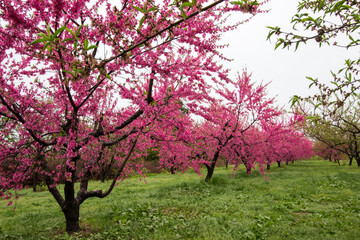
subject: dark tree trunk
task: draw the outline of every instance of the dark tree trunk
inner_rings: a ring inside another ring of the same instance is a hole
[[[279,161],[277,161],[278,166],[280,169],[281,165],[281,162]]]
[[[354,159],[356,159],[357,165],[359,168],[360,166],[360,157],[358,156]]]
[[[62,206],[62,210],[65,216],[66,222],[66,232],[71,233],[80,231],[79,220],[79,211],[80,205],[79,201],[75,198],[75,188],[74,183],[75,181],[74,172],[71,173],[73,173],[71,181],[67,180],[64,187],[65,200]]]
[[[220,152],[220,150],[217,150],[214,155],[210,165],[205,164],[205,165],[207,168],[207,175],[205,179],[205,182],[209,182],[212,177],[212,176],[214,172],[215,166],[219,156]]]
[[[105,178],[102,174],[101,179],[101,183],[104,183],[106,179],[106,175]]]
[[[286,161],[286,165],[288,165],[289,161]]]
[[[114,158],[113,156],[110,162],[107,166],[104,166],[104,168],[102,168],[100,172],[101,174],[101,181],[102,183],[105,182],[105,181],[109,174],[111,169],[112,169],[114,162]]]
[[[352,162],[353,158],[349,158],[349,166],[353,165],[352,164]]]
[[[228,159],[226,159],[225,164],[227,170],[228,167]]]
[[[35,173],[33,179],[33,192],[34,192],[38,191],[36,190],[38,179],[38,173]]]
[[[171,174],[175,174],[176,172],[175,171],[175,167],[173,165],[170,169]]]
[[[247,174],[251,174],[251,166],[250,166],[246,164],[244,164],[246,168]]]
[[[66,232],[71,233],[80,231],[79,220],[79,211],[80,207],[76,200],[72,202],[68,203],[64,203],[66,204],[62,211],[64,213],[66,221]]]
[[[215,165],[216,161],[215,163],[213,162],[209,165],[205,165],[207,169],[207,174],[205,180],[205,182],[209,182],[213,175],[215,167]]]
[[[267,170],[270,170],[270,164],[267,164]]]

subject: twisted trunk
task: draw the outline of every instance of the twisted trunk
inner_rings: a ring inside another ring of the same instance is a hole
[[[207,174],[205,180],[205,182],[209,182],[211,179],[213,175],[215,167],[216,162],[212,162],[210,165],[205,164],[207,165],[205,165],[207,169]]]
[[[206,164],[205,165],[207,169],[207,175],[205,179],[205,182],[209,182],[213,175],[216,163],[218,159],[220,153],[220,149],[216,151],[214,155],[210,165]]]

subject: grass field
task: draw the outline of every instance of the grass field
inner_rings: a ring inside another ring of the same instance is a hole
[[[6,207],[8,201],[0,200],[0,239],[168,239],[317,239],[360,239],[360,171],[357,167],[341,166],[328,162],[320,161],[304,161],[280,168],[273,166],[266,174],[270,181],[266,181],[263,176],[256,171],[249,176],[243,169],[235,173],[233,178],[231,169],[217,168],[210,183],[206,183],[196,174],[192,172],[181,174],[157,174],[146,177],[147,184],[135,177],[120,183],[111,195],[104,199],[89,199],[82,204],[80,212],[80,223],[84,231],[71,236],[66,235],[64,216],[48,191],[33,193],[31,189],[20,191],[24,196],[16,201],[16,210],[12,211],[14,205]],[[110,183],[92,182],[91,188],[105,186]]]

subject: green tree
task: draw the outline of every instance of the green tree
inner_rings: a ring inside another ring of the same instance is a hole
[[[360,2],[356,0],[301,0],[298,4],[297,13],[293,16],[292,21],[294,32],[285,32],[279,27],[268,27],[270,30],[268,36],[268,40],[277,35],[275,46],[275,50],[280,47],[297,50],[300,44],[305,44],[310,41],[317,41],[320,47],[325,44],[348,49],[354,49],[360,45],[360,37],[359,33],[360,21]],[[317,105],[324,104],[334,104],[341,106],[351,95],[355,96],[359,95],[360,85],[359,73],[360,69],[360,56],[355,59],[346,59],[344,67],[337,71],[332,72],[333,78],[332,85],[326,85],[319,82],[317,78],[307,77],[311,82],[310,87],[315,86],[320,90],[319,93],[309,98],[316,101]],[[295,95],[292,100],[292,106],[298,100],[303,98]],[[342,35],[346,37],[339,38]],[[331,98],[326,97],[331,95]]]
[[[297,110],[301,112],[307,116],[307,121],[304,126],[304,130],[308,136],[326,145],[330,148],[338,152],[341,152],[347,155],[349,159],[349,166],[354,158],[360,168],[360,102],[358,97],[351,97],[341,107],[334,105],[322,105],[316,106],[316,102],[309,100],[302,100],[303,104],[297,104]]]

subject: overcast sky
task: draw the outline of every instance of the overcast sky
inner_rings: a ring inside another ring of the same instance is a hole
[[[310,91],[308,87],[310,83],[305,76],[318,77],[321,82],[327,82],[332,81],[330,70],[336,71],[344,66],[344,59],[359,56],[359,49],[353,49],[347,50],[342,48],[324,45],[320,49],[315,41],[309,42],[305,45],[300,45],[297,51],[284,49],[278,49],[274,52],[275,38],[272,39],[272,42],[266,41],[268,30],[265,26],[278,26],[285,30],[292,30],[290,23],[292,17],[296,12],[298,0],[272,0],[266,5],[266,9],[270,9],[270,13],[259,14],[248,22],[242,25],[236,30],[226,34],[223,37],[223,41],[230,44],[230,47],[223,51],[226,57],[234,59],[231,63],[226,63],[225,66],[232,69],[233,76],[238,71],[242,71],[243,68],[247,68],[248,72],[252,72],[253,79],[259,82],[271,82],[269,89],[269,95],[275,97],[279,105],[289,108],[289,100],[294,95],[308,96],[316,90]]]

